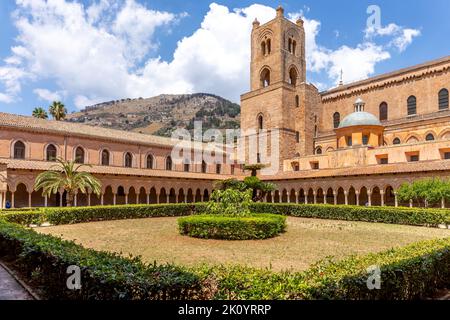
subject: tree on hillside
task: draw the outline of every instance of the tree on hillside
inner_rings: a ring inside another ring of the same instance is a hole
[[[50,107],[49,108],[49,112],[56,121],[59,121],[64,120],[67,114],[67,110],[64,104],[58,101],[54,101]]]
[[[36,107],[32,112],[32,116],[36,118],[43,119],[48,119],[48,115],[47,111],[46,111],[41,107]]]
[[[91,165],[77,164],[73,161],[65,161],[61,159],[57,159],[58,164],[50,168],[50,170],[43,172],[37,176],[34,186],[35,191],[42,189],[42,195],[48,197],[62,189],[67,192],[67,206],[70,207],[73,205],[75,194],[79,191],[84,194],[89,190],[98,196],[101,194],[101,182],[91,174],[87,172],[78,171],[84,166],[89,166]]]

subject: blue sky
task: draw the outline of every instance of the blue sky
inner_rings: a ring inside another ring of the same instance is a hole
[[[104,101],[125,98],[148,97],[163,93],[210,92],[238,102],[240,94],[249,89],[249,33],[253,19],[257,17],[263,23],[274,17],[274,8],[281,4],[288,18],[304,17],[307,38],[308,81],[313,83],[321,90],[333,87],[339,79],[340,69],[344,71],[344,81],[349,82],[449,55],[450,22],[448,18],[450,4],[449,0],[377,1],[345,0],[339,1],[318,0],[310,1],[253,1],[101,0],[68,1],[64,0],[1,0],[0,5],[0,111],[28,114],[37,106],[47,107],[53,99],[62,100],[72,112],[84,106]],[[367,27],[367,7],[372,4],[379,5],[382,24],[371,29]]]

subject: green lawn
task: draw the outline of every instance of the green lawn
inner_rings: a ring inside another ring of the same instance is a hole
[[[257,267],[270,267],[277,271],[286,269],[303,270],[316,261],[331,256],[342,258],[351,254],[361,254],[380,251],[417,241],[434,238],[450,237],[450,230],[444,230],[431,228],[384,224],[313,219],[288,217],[287,221],[288,225],[287,232],[273,239],[253,241],[227,241],[195,239],[179,235],[177,228],[177,218],[155,218],[98,222],[38,228],[40,232],[60,236],[66,239],[74,240],[86,247],[102,250],[118,252],[126,256],[130,254],[142,256],[145,261],[152,262],[156,260],[158,263],[173,262],[191,266],[205,262],[212,264],[245,264]]]

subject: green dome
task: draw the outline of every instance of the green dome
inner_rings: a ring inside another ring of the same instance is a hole
[[[343,128],[353,126],[361,126],[368,125],[377,126],[381,126],[381,124],[378,118],[372,114],[367,112],[361,111],[357,112],[352,113],[344,118],[341,123],[340,122],[339,128]]]

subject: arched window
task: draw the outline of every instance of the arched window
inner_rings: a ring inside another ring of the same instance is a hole
[[[394,146],[395,145],[397,145],[401,144],[401,142],[399,138],[395,138],[393,141]]]
[[[292,52],[292,40],[290,37],[288,40],[288,50],[291,54]]]
[[[202,161],[201,172],[203,173],[207,173],[207,165],[205,161]]]
[[[430,134],[427,134],[425,140],[428,141],[434,141],[435,139],[434,135],[432,133],[428,133]]]
[[[101,163],[103,166],[107,166],[110,165],[110,154],[108,150],[104,149],[103,151],[102,149],[101,159]]]
[[[216,164],[216,174],[221,174],[221,167],[222,169],[221,165],[222,164]]]
[[[77,147],[75,153],[75,163],[77,163],[81,164],[85,163],[85,152],[83,148],[81,147]]]
[[[363,135],[362,139],[362,143],[364,146],[368,145],[369,141],[369,136],[367,135]]]
[[[149,154],[147,157],[146,164],[146,168],[149,169],[153,169],[154,167],[154,158],[153,156]]]
[[[299,97],[297,94],[295,97],[295,105],[297,108],[300,107],[300,102]]]
[[[57,149],[54,144],[49,144],[46,149],[46,160],[49,161],[56,161],[57,155]]]
[[[270,85],[270,70],[268,68],[264,68],[261,73],[260,79],[261,81],[261,87],[264,88]]]
[[[417,104],[416,97],[414,96],[410,96],[407,100],[407,114],[410,115],[415,115],[417,110]]]
[[[321,155],[322,153],[322,148],[321,147],[317,147],[316,150],[316,152],[314,152],[318,155]]]
[[[294,54],[295,56],[296,52],[296,42],[295,39],[292,43],[292,54]]]
[[[271,52],[271,41],[269,38],[266,42],[267,50],[267,54],[270,54]]]
[[[338,128],[340,124],[340,114],[339,112],[335,112],[333,115],[333,126],[334,128]]]
[[[172,159],[169,155],[166,159],[166,170],[172,170],[173,165],[172,160]]]
[[[379,119],[380,121],[384,121],[388,119],[388,106],[386,102],[382,102],[379,107]]]
[[[261,52],[263,56],[266,54],[266,44],[264,40],[261,44]]]
[[[445,110],[449,108],[449,94],[448,90],[444,88],[440,90],[438,96],[439,106],[439,110]]]
[[[127,152],[125,155],[124,160],[124,166],[130,168],[132,167],[133,157],[131,153]]]
[[[264,124],[264,120],[263,115],[259,115],[258,118],[258,130],[263,130]]]
[[[14,159],[25,159],[25,144],[21,141],[17,141],[16,143],[15,141],[13,153]]]
[[[296,69],[293,67],[292,67],[289,72],[289,83],[294,86],[296,86],[297,82],[297,79],[298,75]]]

